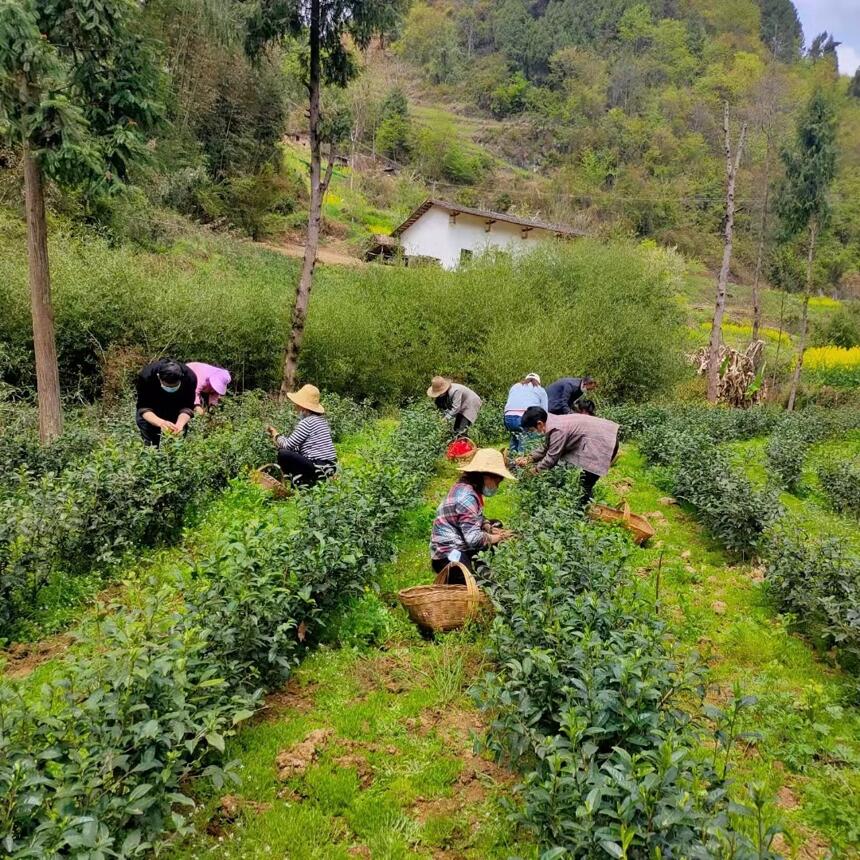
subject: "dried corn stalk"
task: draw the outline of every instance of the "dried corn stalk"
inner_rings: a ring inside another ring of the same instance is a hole
[[[751,343],[744,352],[722,344],[719,348],[718,358],[719,388],[718,397],[719,401],[735,407],[744,407],[761,402],[765,396],[765,386],[763,370],[757,370],[762,364],[764,341],[758,340]],[[707,376],[709,368],[709,347],[705,346],[688,357],[699,375]]]

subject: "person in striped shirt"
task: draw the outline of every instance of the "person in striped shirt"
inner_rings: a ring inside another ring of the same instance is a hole
[[[268,428],[278,447],[277,462],[287,480],[297,487],[309,487],[334,475],[337,470],[337,456],[332,440],[329,424],[323,416],[325,411],[321,404],[319,389],[312,385],[305,385],[299,391],[287,394],[301,416],[299,422],[289,436],[281,434],[273,427]]]

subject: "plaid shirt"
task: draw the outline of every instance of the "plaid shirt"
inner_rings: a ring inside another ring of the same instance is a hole
[[[446,498],[438,507],[432,528],[430,549],[433,560],[446,559],[453,550],[477,552],[488,547],[488,535],[484,530],[483,497],[470,484],[458,482],[451,489]]]

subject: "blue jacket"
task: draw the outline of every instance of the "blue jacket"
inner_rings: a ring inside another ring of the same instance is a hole
[[[551,414],[562,415],[572,414],[572,405],[583,395],[582,378],[570,377],[564,377],[553,382],[546,388],[549,406],[547,411]]]

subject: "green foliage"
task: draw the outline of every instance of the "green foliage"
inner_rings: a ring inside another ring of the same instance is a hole
[[[487,674],[475,693],[481,705],[494,713],[488,741],[492,750],[525,770],[516,818],[536,834],[545,857],[580,856],[714,856],[722,845],[735,845],[725,856],[744,856],[752,847],[741,834],[730,832],[725,761],[737,734],[735,713],[753,702],[737,695],[724,713],[714,708],[707,712],[716,725],[713,760],[705,763],[696,751],[701,740],[690,715],[701,707],[702,668],[684,657],[667,635],[666,625],[636,586],[627,558],[630,546],[619,531],[584,524],[578,509],[578,479],[575,471],[556,470],[556,474],[523,482],[521,537],[494,553],[491,592],[497,612],[490,635],[490,655],[498,668]],[[769,857],[773,831],[766,834],[759,832],[758,856]]]
[[[377,562],[390,556],[390,534],[402,509],[412,504],[438,456],[443,436],[440,421],[427,411],[405,415],[399,430],[373,448],[364,467],[300,495],[291,506],[273,505],[264,520],[231,524],[210,556],[196,559],[190,579],[177,572],[176,582],[142,594],[134,607],[114,606],[110,615],[85,632],[81,656],[71,656],[36,696],[24,697],[6,680],[0,686],[0,792],[4,798],[0,819],[6,853],[36,856],[109,852],[125,856],[149,851],[168,831],[189,829],[183,809],[193,803],[182,792],[192,777],[203,776],[220,788],[231,772],[222,765],[225,741],[254,711],[264,686],[283,680],[319,631],[327,613],[342,600],[361,592],[371,579]]]
[[[165,439],[160,449],[144,447],[134,431],[131,405],[109,420],[130,427],[126,433],[98,438],[98,433],[72,434],[71,440],[56,443],[60,451],[37,449],[34,465],[22,460],[8,464],[4,482],[7,491],[0,495],[0,597],[0,636],[6,638],[26,633],[28,621],[39,606],[40,594],[54,579],[109,572],[138,548],[169,542],[180,534],[186,511],[206,494],[222,487],[243,470],[271,461],[274,452],[263,431],[266,422],[287,427],[293,420],[293,410],[286,406],[278,409],[259,396],[230,397],[216,413],[195,419],[187,439]],[[342,423],[339,419],[339,401],[333,397],[330,403],[333,433],[355,428],[357,406],[344,402]],[[4,458],[35,446],[25,436],[17,452],[2,446]],[[92,451],[80,452],[80,442],[90,442]]]
[[[326,387],[379,401],[409,399],[425,389],[429,378],[438,372],[460,375],[484,397],[504,397],[511,383],[533,367],[547,380],[581,371],[597,377],[607,399],[644,400],[670,388],[680,370],[680,322],[673,294],[678,272],[674,255],[628,244],[600,244],[583,239],[513,259],[503,255],[479,258],[460,272],[407,268],[338,273],[313,296],[303,352],[302,372]]]
[[[776,58],[783,62],[793,62],[799,59],[803,43],[803,32],[793,0],[758,0],[761,7],[761,38]]]
[[[460,74],[463,64],[463,55],[457,39],[457,34],[454,23],[447,17],[440,17],[435,10],[423,3],[416,3],[411,6],[404,24],[402,35],[397,45],[405,57],[423,69],[432,83],[439,84],[455,80]]]
[[[857,610],[860,600],[860,560],[844,542],[836,538],[814,539],[795,524],[786,523],[784,527],[775,531],[768,543],[766,578],[768,588],[783,611],[791,613],[801,628],[816,637],[825,648],[836,647],[845,666],[860,672],[860,615]]]
[[[833,509],[840,513],[847,514],[860,517],[860,463],[848,461],[835,462],[822,464],[817,471],[819,482]]]
[[[803,469],[809,446],[799,433],[793,432],[789,430],[772,434],[767,444],[766,449],[767,462],[769,471],[776,480],[778,485],[793,493],[797,492],[800,487],[803,475]]]
[[[844,349],[850,349],[856,346],[860,346],[860,309],[840,307],[838,311],[823,324],[815,327],[812,343],[813,346],[835,345]]]

